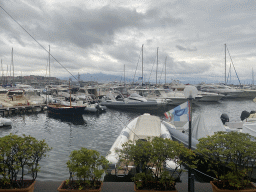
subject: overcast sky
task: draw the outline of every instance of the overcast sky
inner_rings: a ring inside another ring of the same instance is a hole
[[[143,46],[143,68],[144,80],[153,82],[158,78],[165,79],[165,62],[167,80],[191,77],[191,81],[201,77],[224,82],[225,66],[225,53],[224,44],[227,44],[227,77],[232,61],[240,80],[252,78],[252,70],[256,71],[256,57],[255,53],[256,31],[256,1],[214,0],[203,1],[199,0],[108,0],[0,0],[0,57],[5,75],[7,71],[7,65],[10,74],[10,66],[12,62],[12,47],[13,51],[14,76],[35,75],[48,76],[48,52],[50,44],[50,52],[54,58],[50,58],[50,75],[58,77],[65,76],[70,76],[69,72],[76,76],[85,73],[100,73],[124,76],[124,67],[126,77],[142,76],[142,44]],[[232,65],[231,76],[235,80],[235,72]]]

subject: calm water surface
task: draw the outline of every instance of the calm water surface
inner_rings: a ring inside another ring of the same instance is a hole
[[[19,135],[25,134],[30,135],[40,140],[45,139],[48,144],[52,148],[47,157],[40,161],[41,171],[39,172],[37,180],[66,180],[69,176],[68,170],[66,167],[66,162],[68,161],[70,152],[84,147],[97,150],[101,155],[105,156],[124,126],[128,124],[132,119],[144,113],[145,112],[126,112],[107,109],[107,112],[99,115],[91,114],[84,114],[80,117],[75,118],[67,117],[62,118],[57,116],[49,116],[46,112],[37,114],[25,115],[20,115],[9,117],[13,122],[13,126],[10,128],[0,128],[0,137],[7,135],[11,133]],[[222,113],[226,113],[230,117],[230,121],[239,121],[241,113],[244,110],[251,111],[256,109],[256,104],[251,100],[235,100],[229,101],[225,100],[217,103],[200,103],[193,105],[193,117],[203,112],[206,124],[214,123],[214,119],[219,118]],[[156,111],[150,113],[158,116],[162,119],[165,119],[164,112],[173,108],[172,106]]]

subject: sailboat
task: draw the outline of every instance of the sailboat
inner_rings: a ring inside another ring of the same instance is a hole
[[[70,102],[69,106],[65,105],[59,103],[47,104],[47,109],[48,113],[52,113],[60,115],[79,115],[83,114],[86,106],[82,105],[73,106],[71,103],[71,90],[70,93]],[[50,46],[49,48],[49,69],[50,67]],[[50,68],[49,70],[49,77],[50,75]]]
[[[51,113],[62,115],[79,115],[83,114],[86,107],[86,106],[81,104],[81,106],[78,102],[77,105],[73,105],[71,102],[71,92],[70,94],[70,98],[69,105],[67,105],[63,103],[58,103],[48,104],[47,107],[48,112]]]

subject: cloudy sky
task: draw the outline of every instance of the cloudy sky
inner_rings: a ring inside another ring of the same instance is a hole
[[[49,47],[52,55],[50,65],[50,75],[59,77],[82,74],[87,73],[100,73],[124,76],[124,71],[127,78],[140,77],[142,73],[142,44],[143,46],[143,68],[144,80],[153,82],[165,78],[165,63],[167,80],[189,78],[193,81],[202,78],[206,78],[210,81],[217,80],[224,83],[225,67],[225,44],[227,45],[226,58],[228,78],[231,64],[231,78],[236,79],[235,69],[240,80],[252,79],[252,70],[256,71],[256,57],[255,53],[256,31],[256,1],[216,0],[192,0],[89,0],[0,0],[0,57],[4,74],[10,73],[10,66],[12,62],[12,47],[13,49],[14,76],[39,75],[44,76],[48,75],[48,53]]]

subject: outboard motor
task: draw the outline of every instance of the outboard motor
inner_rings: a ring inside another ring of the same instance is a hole
[[[220,118],[221,118],[221,120],[223,124],[224,126],[226,122],[229,122],[229,116],[227,114],[223,113]]]
[[[240,118],[241,120],[242,121],[250,116],[250,113],[247,111],[242,111]]]

